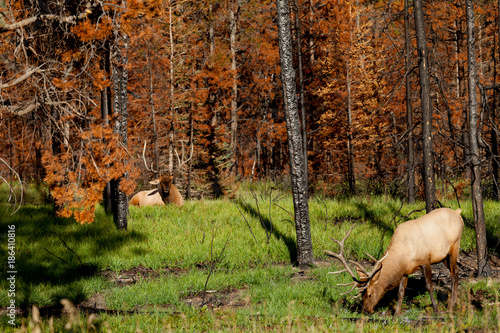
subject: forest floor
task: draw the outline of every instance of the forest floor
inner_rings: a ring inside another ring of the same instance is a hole
[[[187,293],[182,299],[186,304],[196,307],[205,307],[220,310],[235,308],[241,308],[249,305],[245,297],[245,289],[229,288],[225,290],[210,290]],[[104,270],[98,274],[117,286],[126,287],[136,283],[140,279],[153,279],[169,275],[174,276],[188,273],[188,269],[174,268],[151,269],[140,266],[118,272]],[[105,297],[102,292],[93,295],[86,300],[76,305],[77,310],[87,313],[100,313],[119,314],[146,312],[150,306],[146,305],[127,311],[108,309]],[[467,253],[462,251],[459,256],[459,285],[466,283],[474,283],[477,279],[477,258],[475,250]],[[450,272],[443,263],[432,264],[433,280],[433,286],[437,292],[439,300],[445,298],[451,289],[450,280]],[[423,274],[418,270],[409,280],[406,295],[410,299],[415,295],[426,293]],[[495,280],[500,279],[500,258],[490,255],[491,273],[491,279]],[[487,302],[485,293],[479,290],[471,295],[473,305],[480,307]],[[296,282],[314,279],[310,272],[297,269],[291,281]],[[40,308],[40,314],[45,315],[58,315],[62,310],[60,306],[46,306]],[[332,261],[317,260],[315,264],[319,267],[330,267]],[[370,267],[371,263],[367,261],[359,261],[364,267]],[[0,315],[7,310],[0,307]],[[165,304],[161,307],[167,308],[172,305]],[[19,311],[22,316],[23,311]]]
[[[245,307],[249,304],[245,299],[245,289],[230,288],[226,290],[209,290],[189,293],[182,299],[186,304],[196,307],[204,307],[220,310]],[[170,268],[155,270],[139,266],[116,273],[107,269],[99,274],[116,285],[125,287],[134,283],[141,278],[147,278],[152,279],[168,275],[178,275],[187,273],[188,269]],[[475,251],[467,252],[461,252],[459,256],[459,285],[466,283],[474,283],[477,279],[477,256]],[[432,264],[433,285],[438,295],[438,299],[446,299],[447,295],[451,289],[449,269],[442,263]],[[98,293],[77,305],[78,309],[84,312],[92,313],[97,312],[115,313],[118,311],[107,308],[105,297],[102,293]],[[417,271],[409,280],[406,295],[410,299],[415,295],[426,293],[424,278],[421,271]],[[491,273],[491,279],[495,280],[500,279],[500,258],[490,255]],[[291,281],[296,282],[314,279],[312,275],[307,271],[297,269]],[[480,307],[487,302],[485,293],[479,290],[471,295],[472,303]],[[330,267],[332,261],[317,260],[315,264],[319,267]],[[147,305],[128,312],[146,312]],[[367,261],[359,261],[364,267],[370,267],[371,263]],[[170,307],[166,303],[163,307]]]
[[[182,210],[172,207],[155,207],[131,210],[128,232],[116,230],[111,217],[99,206],[95,223],[80,226],[70,219],[54,218],[52,207],[44,205],[25,205],[14,215],[0,214],[9,218],[0,220],[0,227],[16,224],[16,242],[19,246],[16,267],[20,272],[16,281],[16,314],[18,326],[13,328],[5,319],[9,298],[0,292],[0,332],[20,332],[31,323],[36,308],[40,312],[42,331],[65,331],[69,312],[59,303],[63,299],[70,300],[81,320],[76,324],[82,332],[106,332],[123,331],[162,332],[171,330],[202,331],[242,331],[253,330],[298,331],[360,331],[358,325],[368,332],[384,332],[388,330],[418,332],[451,331],[474,332],[484,330],[500,331],[500,258],[491,256],[492,279],[477,279],[474,227],[469,223],[465,224],[461,242],[459,292],[456,310],[451,314],[446,311],[450,289],[450,273],[442,263],[433,265],[433,282],[439,313],[433,313],[421,272],[416,272],[409,279],[401,316],[392,317],[397,290],[390,291],[379,303],[372,316],[362,314],[359,300],[352,300],[353,293],[342,295],[350,288],[337,285],[351,281],[345,274],[327,274],[338,269],[338,263],[320,253],[325,249],[337,250],[331,239],[342,239],[352,226],[357,225],[345,246],[346,255],[366,267],[372,266],[365,252],[379,258],[388,244],[394,227],[403,221],[421,214],[422,203],[410,206],[381,197],[359,198],[348,200],[311,200],[312,237],[315,248],[317,268],[302,270],[289,264],[295,261],[295,229],[288,212],[293,209],[292,197],[284,197],[276,204],[272,204],[272,196],[264,196],[236,201],[221,200],[187,201]],[[491,254],[500,252],[498,222],[500,218],[500,205],[495,202],[486,202],[488,234]],[[472,209],[468,203],[462,203],[464,220],[471,221]],[[7,280],[1,279],[0,289],[6,290]],[[0,248],[0,257],[8,255]],[[55,330],[51,329],[53,317]]]

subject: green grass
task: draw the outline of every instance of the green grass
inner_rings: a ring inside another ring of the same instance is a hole
[[[98,206],[95,223],[81,226],[70,219],[55,218],[51,205],[43,204],[43,198],[36,189],[27,188],[26,203],[12,216],[12,206],[5,204],[5,187],[0,188],[0,241],[7,245],[7,226],[14,224],[16,228],[16,305],[28,311],[34,305],[43,308],[60,307],[59,300],[66,298],[77,304],[99,293],[104,299],[109,313],[101,313],[88,324],[89,315],[84,315],[74,324],[77,331],[126,331],[162,332],[170,330],[215,331],[275,330],[280,331],[381,331],[428,331],[473,330],[484,325],[494,330],[498,327],[496,302],[499,286],[495,283],[462,284],[462,306],[453,318],[445,314],[443,301],[438,302],[443,309],[442,317],[423,323],[421,317],[429,318],[426,308],[431,303],[428,295],[424,294],[405,303],[403,318],[392,318],[389,304],[379,307],[374,317],[366,317],[359,313],[350,297],[341,295],[349,287],[338,287],[337,283],[349,282],[349,276],[327,274],[336,267],[322,266],[303,273],[292,265],[296,258],[294,225],[290,216],[293,206],[290,194],[281,192],[267,184],[258,186],[251,184],[239,190],[240,196],[236,201],[218,200],[187,201],[182,209],[173,206],[145,208],[130,207],[128,231],[116,231],[111,218]],[[310,200],[311,229],[315,256],[319,262],[326,260],[323,249],[337,250],[330,237],[341,239],[353,223],[358,224],[346,244],[346,255],[358,259],[367,259],[365,251],[379,257],[387,246],[396,225],[409,213],[424,207],[423,202],[410,206],[381,196],[340,200],[314,197]],[[155,271],[154,276],[137,276],[136,283],[120,286],[100,273],[106,270],[121,272],[138,266]],[[499,237],[500,203],[487,201],[485,207],[489,244],[497,246]],[[474,226],[466,224],[461,246],[466,252],[475,248]],[[9,303],[7,278],[3,270],[0,282],[0,308]],[[187,304],[186,299],[201,298],[205,288],[211,291],[204,306]],[[492,304],[477,307],[469,295],[478,291]],[[53,331],[62,331],[68,319],[55,316]],[[463,216],[469,221],[473,220],[470,202],[462,202]],[[227,297],[235,297],[236,306],[217,306],[217,299],[222,305]],[[3,315],[0,321],[2,331],[13,330]],[[0,246],[0,258],[6,263],[7,246]],[[50,331],[49,317],[42,320],[42,329]],[[28,327],[29,317],[25,316],[17,321]],[[457,209],[456,203],[451,201],[443,204]],[[423,215],[423,211],[411,214],[410,219]]]

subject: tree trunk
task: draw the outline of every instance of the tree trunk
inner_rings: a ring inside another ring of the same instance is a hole
[[[414,0],[414,15],[417,44],[417,49],[419,64],[419,73],[421,93],[422,124],[423,148],[423,163],[424,187],[426,206],[426,211],[429,212],[434,209],[435,201],[435,188],[433,164],[433,150],[432,129],[433,125],[432,112],[430,98],[430,89],[429,68],[427,52],[426,35],[424,21],[424,16],[422,0]]]
[[[470,149],[470,154],[472,190],[472,204],[475,223],[478,269],[478,277],[482,277],[491,276],[491,270],[488,258],[486,231],[483,203],[481,188],[481,165],[479,153],[478,136],[478,111],[476,91],[477,83],[476,50],[475,52],[475,17],[473,5],[473,0],[466,0],[467,36],[467,57],[469,72],[469,127]]]
[[[108,91],[108,87],[105,87],[101,92],[101,116],[103,121],[103,125],[107,127],[109,124]],[[110,182],[107,182],[103,192],[103,203],[106,213],[112,212],[111,191],[111,186]]]
[[[277,0],[277,12],[278,34],[280,56],[281,72],[281,78],[284,96],[284,102],[288,140],[290,161],[291,179],[293,196],[295,223],[297,238],[297,261],[300,267],[306,267],[314,264],[309,215],[307,183],[305,168],[306,168],[306,162],[304,156],[300,122],[297,102],[295,72],[293,67],[292,42],[290,27],[290,16],[288,0]]]
[[[190,158],[189,162],[188,163],[188,171],[186,189],[186,199],[189,200],[192,198],[191,190],[192,180],[192,174],[193,158]],[[194,145],[194,115],[193,117],[194,109],[194,98],[191,101],[191,109],[189,113],[190,135],[190,145]],[[193,96],[194,97],[194,93]]]
[[[152,126],[153,145],[154,151],[154,166],[155,178],[159,176],[158,174],[159,170],[159,159],[158,144],[158,140],[156,120],[156,113],[154,101],[154,88],[152,68],[152,64],[151,55],[149,51],[149,44],[148,47],[148,53],[147,57],[148,61],[148,66],[150,83],[149,88],[149,102],[151,108]]]
[[[409,204],[413,204],[415,201],[415,167],[414,154],[413,127],[413,115],[411,101],[411,81],[410,79],[411,63],[410,59],[411,55],[411,47],[408,6],[409,8],[408,0],[404,0],[404,18],[405,40],[405,71],[406,99],[407,123],[408,138],[407,147],[407,163],[408,185],[408,200]]]
[[[111,107],[112,107],[110,99],[110,91],[109,87],[104,87],[101,93],[101,116],[103,124],[105,127],[109,126],[109,119]],[[104,189],[103,194],[103,201],[104,209],[107,214],[112,213],[113,209],[112,205],[111,182],[108,181]],[[111,74],[111,70],[109,42],[105,43],[103,60],[101,64],[106,74],[107,78],[110,78]],[[107,150],[106,153],[110,153]]]
[[[174,66],[173,68],[174,60],[173,32],[172,19],[172,7],[174,4],[172,0],[169,0],[169,28],[170,50],[170,104],[170,117],[171,117],[170,121],[169,138],[170,138],[169,149],[168,165],[170,174],[174,174],[174,143],[175,133],[174,120],[175,114],[174,91]]]
[[[127,54],[128,46],[128,36],[118,31],[115,37],[111,52],[112,66],[113,98],[114,111],[116,118],[114,130],[121,138],[123,145],[127,147],[127,120],[128,116],[127,101],[127,92],[128,74],[127,67],[128,58]],[[123,178],[128,176],[126,174],[111,181],[111,187],[113,214],[114,221],[118,229],[127,229],[128,203],[128,199],[126,195],[120,188],[120,183]]]
[[[492,165],[493,187],[493,191],[495,196],[497,200],[500,200],[500,162],[498,158],[499,153],[498,148],[499,143],[497,133],[499,121],[495,120],[498,114],[497,90],[495,88],[493,91],[493,104],[491,118],[491,131],[490,129],[492,152]],[[494,56],[494,66],[493,85],[496,86],[497,60]],[[499,38],[498,42],[500,45],[500,24],[499,22],[498,27]],[[498,17],[500,20],[500,7],[498,7]],[[500,5],[500,0],[498,0],[498,5]]]
[[[234,6],[237,8],[231,8],[230,13],[230,42],[231,64],[231,69],[233,77],[232,88],[231,111],[231,146],[234,162],[236,158],[237,143],[238,119],[237,97],[238,99],[238,82],[236,55],[236,44],[237,24],[239,8],[238,0],[235,0],[236,4]],[[236,168],[232,170],[236,171]]]
[[[350,196],[354,196],[356,192],[355,183],[354,158],[353,142],[352,127],[352,110],[351,87],[349,61],[346,62],[347,98],[348,124],[347,143],[347,161],[348,165],[347,176],[348,180],[349,192]]]
[[[307,162],[308,160],[307,137],[306,114],[304,96],[304,82],[302,60],[301,41],[301,37],[300,35],[301,31],[299,15],[298,7],[299,5],[297,0],[294,0],[294,8],[295,26],[297,49],[297,56],[299,79],[299,85],[300,107],[301,126],[302,138],[303,146],[304,158],[306,162],[305,168],[306,176],[306,180],[308,183],[308,166]]]

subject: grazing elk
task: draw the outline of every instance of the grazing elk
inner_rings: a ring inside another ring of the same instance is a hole
[[[149,182],[149,184],[158,186],[153,190],[143,191],[139,192],[133,196],[130,202],[131,205],[136,205],[140,207],[158,205],[163,205],[171,203],[181,207],[183,206],[184,201],[180,193],[173,183],[174,176],[169,175],[164,175],[159,178],[155,180]]]
[[[386,292],[398,286],[398,300],[394,315],[399,315],[409,274],[413,273],[421,267],[425,280],[426,289],[429,292],[434,311],[438,309],[432,291],[432,279],[431,264],[443,261],[450,271],[451,277],[451,294],[448,305],[450,311],[456,302],[458,289],[458,267],[457,263],[461,238],[463,229],[463,221],[460,215],[461,209],[453,210],[446,208],[439,208],[419,218],[398,225],[383,258],[377,261],[369,273],[359,264],[350,260],[355,265],[360,278],[356,277],[344,256],[344,242],[351,233],[352,227],[342,241],[334,240],[340,247],[339,253],[325,251],[325,253],[340,260],[345,269],[334,273],[348,272],[354,281],[346,285],[353,285],[349,292],[358,287],[363,299],[363,312],[372,313],[374,308]]]

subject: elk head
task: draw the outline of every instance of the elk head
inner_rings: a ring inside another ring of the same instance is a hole
[[[174,176],[170,175],[163,175],[159,178],[149,182],[150,184],[158,186],[157,189],[153,191],[149,194],[150,196],[159,193],[162,199],[166,203],[172,203],[182,208],[184,202],[180,193],[173,183]]]
[[[161,197],[165,200],[170,195],[170,191],[171,187],[173,184],[174,176],[170,175],[166,174],[168,175],[162,175],[160,178],[150,181],[149,184],[157,186],[157,190],[148,195],[154,195],[155,193],[159,193]]]
[[[351,260],[346,260],[344,253],[344,247],[345,241],[350,235],[355,225],[353,225],[346,235],[341,241],[331,238],[335,242],[339,245],[340,249],[338,253],[332,252],[327,250],[323,251],[328,255],[337,259],[340,260],[345,269],[329,273],[331,274],[337,274],[347,272],[352,277],[353,281],[350,283],[338,285],[345,286],[352,285],[350,290],[340,295],[348,294],[356,288],[358,288],[358,293],[355,298],[362,296],[363,300],[363,311],[370,313],[372,313],[373,309],[385,292],[383,288],[376,288],[382,265],[382,261],[388,256],[388,251],[381,259],[377,260],[367,253],[366,254],[375,262],[369,273],[363,266],[356,262]],[[354,265],[359,276],[359,278],[355,275],[349,264],[350,262]]]

